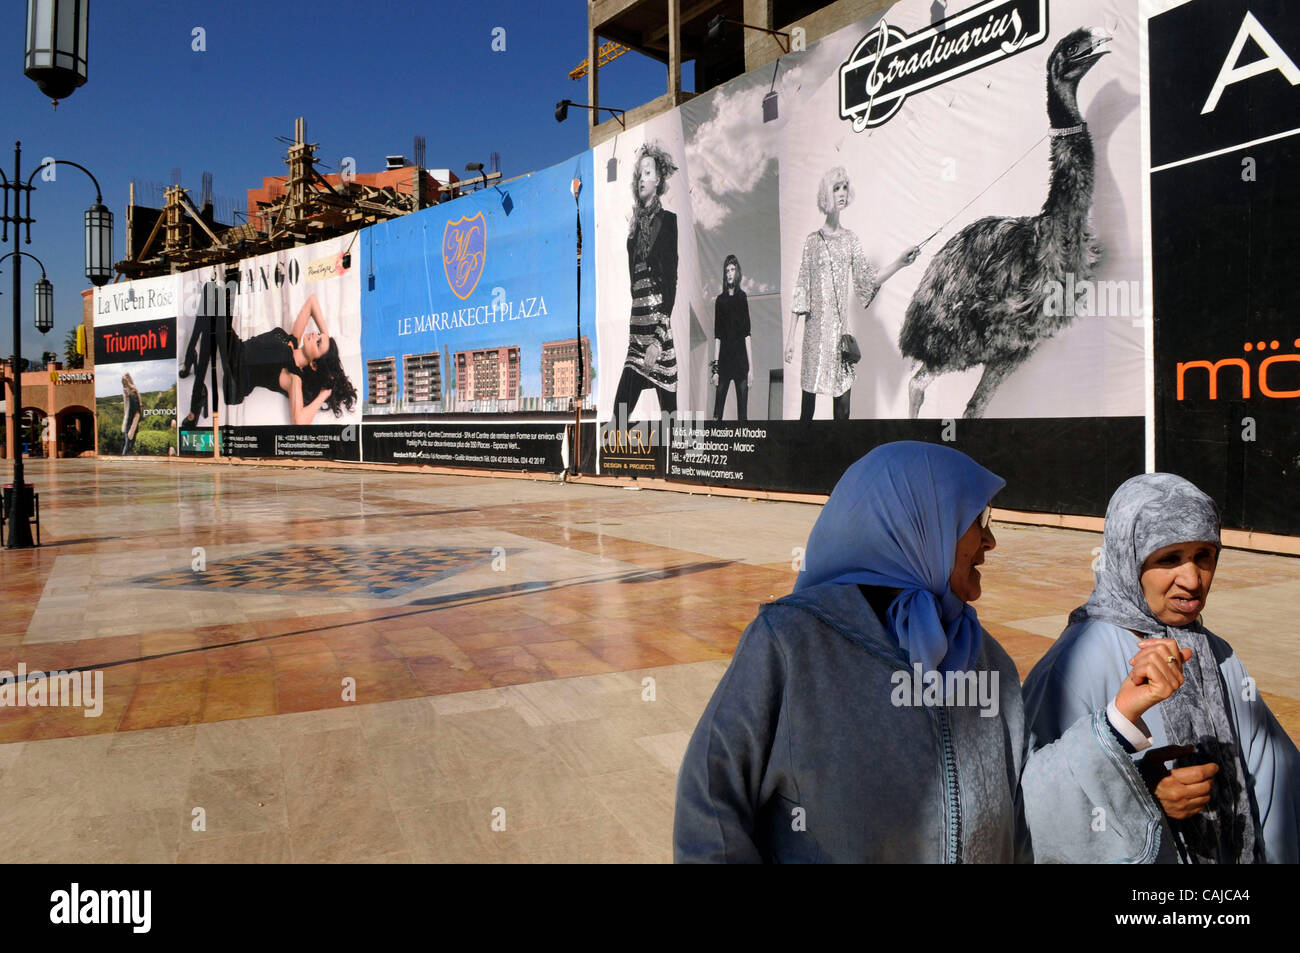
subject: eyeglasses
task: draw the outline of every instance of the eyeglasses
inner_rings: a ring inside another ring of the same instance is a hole
[[[991,520],[991,505],[986,505],[978,518],[978,522],[981,530],[987,529],[989,527]]]

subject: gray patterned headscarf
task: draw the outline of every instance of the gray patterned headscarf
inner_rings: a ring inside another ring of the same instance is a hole
[[[1213,500],[1187,480],[1173,474],[1157,473],[1134,476],[1119,487],[1108,504],[1101,556],[1097,564],[1095,588],[1087,602],[1070,614],[1070,623],[1092,620],[1102,621],[1149,636],[1174,639],[1180,647],[1191,648],[1195,655],[1183,666],[1184,686],[1160,705],[1169,743],[1196,747],[1195,755],[1175,762],[1177,767],[1214,761],[1220,768],[1211,785],[1211,800],[1201,812],[1183,820],[1169,819],[1185,863],[1249,863],[1258,861],[1254,817],[1240,749],[1216,659],[1200,619],[1184,627],[1168,626],[1157,618],[1146,601],[1140,580],[1143,563],[1154,552],[1169,545],[1204,541],[1220,548],[1220,519]]]

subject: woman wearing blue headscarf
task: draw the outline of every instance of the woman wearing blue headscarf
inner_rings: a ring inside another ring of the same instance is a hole
[[[1006,482],[951,447],[903,441],[878,447],[850,467],[834,489],[809,537],[803,569],[791,595],[766,605],[747,629],[690,742],[678,779],[674,842],[677,862],[1027,862],[1034,856],[1021,798],[1049,796],[1075,770],[1096,778],[1115,824],[1136,826],[1150,820],[1148,808],[1112,794],[1143,783],[1102,710],[1083,713],[1064,735],[1027,764],[1018,674],[1009,656],[982,628],[971,604],[981,593],[980,563],[996,543],[988,523],[989,503]],[[1168,694],[1167,687],[1139,676],[1119,692],[1127,710],[1142,711]]]
[[[1108,505],[1102,549],[1096,568],[1096,586],[1086,603],[1071,613],[1067,628],[1026,679],[1024,693],[1032,747],[1051,744],[1081,713],[1102,703],[1127,677],[1131,657],[1151,656],[1181,687],[1140,719],[1121,710],[1129,754],[1140,766],[1147,784],[1132,791],[1128,801],[1147,810],[1153,820],[1138,831],[1114,825],[1083,835],[1088,829],[1084,812],[1061,813],[1049,797],[1031,808],[1056,824],[1062,838],[1051,859],[1076,862],[1132,855],[1134,835],[1158,841],[1158,850],[1144,852],[1140,859],[1192,863],[1300,862],[1300,754],[1265,704],[1232,647],[1203,626],[1200,617],[1218,564],[1221,523],[1213,500],[1187,480],[1172,474],[1155,473],[1136,476],[1120,486]],[[1056,796],[1088,801],[1092,779],[1080,772]]]

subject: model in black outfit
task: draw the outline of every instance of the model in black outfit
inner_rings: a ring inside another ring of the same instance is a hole
[[[751,334],[750,319],[746,293],[740,288],[741,272],[739,259],[733,254],[726,257],[723,270],[723,290],[715,300],[715,355],[713,363],[712,378],[716,391],[714,419],[722,421],[728,386],[734,382],[737,401],[737,420],[743,422],[747,421],[747,406],[749,389],[753,382]]]
[[[297,316],[292,333],[278,327],[246,340],[239,338],[228,320],[217,320],[217,344],[223,367],[223,396],[227,404],[240,404],[257,386],[276,391],[289,398],[292,424],[311,425],[320,409],[329,410],[337,417],[355,406],[356,391],[342,367],[337,341],[329,333],[316,296],[311,294]],[[199,364],[194,393],[199,393],[210,354],[200,345],[196,350],[192,336],[190,353],[181,376],[187,376],[193,363]],[[206,389],[204,385],[201,398],[192,395],[191,412],[182,426],[192,427],[199,407],[206,408]],[[206,336],[199,331],[204,319],[197,319],[196,332],[201,340]],[[307,332],[308,321],[314,321],[319,331]]]
[[[189,414],[182,420],[181,429],[190,429],[196,426],[199,418],[207,418],[209,413],[207,379],[211,358],[210,351],[214,334],[221,325],[217,319],[229,315],[230,289],[222,287],[215,277],[203,284],[201,305],[197,310],[193,327],[186,350],[185,362],[178,374],[179,379],[185,379],[197,369],[197,374],[192,387]]]

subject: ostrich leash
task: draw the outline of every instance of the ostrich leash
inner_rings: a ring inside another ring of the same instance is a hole
[[[1037,141],[985,188],[942,224],[916,247],[922,248],[1008,174],[1043,142],[1050,136],[1057,135],[1064,135],[1084,129],[1084,125],[1070,130],[1051,130]]]

